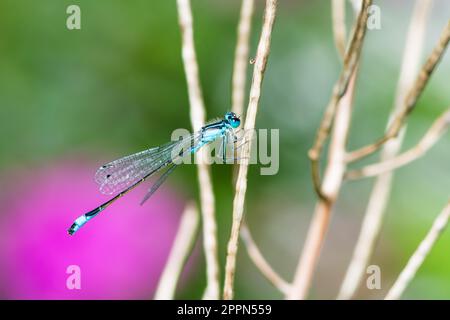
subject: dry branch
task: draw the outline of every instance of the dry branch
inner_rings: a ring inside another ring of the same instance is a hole
[[[238,38],[235,53],[232,87],[232,111],[239,115],[243,115],[247,66],[249,63],[249,42],[251,26],[251,21],[254,8],[254,0],[243,0],[242,4],[238,29]],[[255,265],[268,280],[279,290],[286,294],[289,284],[278,275],[264,258],[253,239],[244,218],[241,229],[240,235],[243,242],[251,259]],[[237,171],[235,171],[233,182],[236,183]]]
[[[253,239],[246,223],[242,223],[240,234],[242,240],[247,250],[248,254],[252,261],[255,265],[260,271],[267,280],[277,289],[284,294],[288,293],[290,289],[290,284],[286,281],[277,273],[273,269],[265,259],[260,251],[257,246]]]
[[[344,59],[345,55],[346,37],[345,13],[345,0],[332,0],[332,12],[333,34],[336,48],[341,58]]]
[[[219,271],[217,237],[217,229],[215,217],[215,202],[209,168],[203,161],[199,161],[198,166],[198,174],[200,193],[201,210],[203,222],[203,241],[206,260],[207,278],[207,286],[204,296],[205,299],[219,299]],[[190,115],[191,121],[194,131],[199,131],[205,122],[205,109],[200,84],[198,67],[194,45],[193,26],[193,19],[189,0],[177,0],[179,24],[180,25],[182,42],[182,55],[188,87],[188,92],[190,104]],[[200,149],[198,155],[198,159],[203,160],[206,149]]]
[[[247,67],[249,63],[249,43],[251,27],[251,22],[254,9],[254,0],[243,0],[241,8],[240,18],[238,26],[238,32],[234,63],[232,86],[232,111],[239,115],[243,115],[245,94],[246,74]],[[273,269],[265,259],[254,241],[246,224],[244,218],[242,225],[240,235],[243,242],[251,259],[255,265],[268,280],[277,288],[282,292],[285,293],[289,285],[286,281],[281,278]],[[237,178],[237,171],[235,171],[234,177]],[[233,182],[236,182],[234,178]]]
[[[246,76],[247,67],[249,63],[249,43],[251,27],[251,22],[254,9],[254,0],[243,0],[241,9],[240,18],[238,26],[237,42],[235,52],[232,85],[232,111],[242,117],[244,109]]]
[[[435,243],[447,225],[450,217],[450,200],[443,210],[435,220],[431,228],[426,236],[409,260],[407,264],[389,291],[385,299],[388,300],[395,300],[400,298],[406,288],[414,277],[419,268],[433,247]]]
[[[236,262],[236,256],[238,248],[238,241],[244,209],[245,196],[247,187],[247,176],[251,143],[246,143],[243,147],[242,154],[243,158],[240,165],[236,185],[236,191],[233,206],[233,219],[231,233],[227,249],[227,254],[225,272],[224,295],[224,299],[232,299],[234,292],[233,288]],[[271,36],[273,25],[275,20],[277,5],[277,0],[266,0],[266,5],[261,34],[257,50],[251,87],[249,101],[244,128],[246,133],[250,132],[254,129],[255,125],[256,116],[258,109],[261,92],[262,83],[270,49]],[[246,134],[244,142],[249,139]]]
[[[352,258],[338,294],[338,299],[349,299],[354,296],[363,277],[376,243],[381,226],[391,187],[391,182],[393,177],[391,171],[378,176],[375,181],[370,197],[364,217],[362,225]],[[413,12],[407,36],[402,59],[402,64],[396,94],[395,102],[386,128],[390,126],[391,122],[402,109],[403,103],[409,89],[413,86],[413,81],[417,74],[420,66],[420,59],[424,40],[427,18],[431,8],[432,0],[417,0]],[[388,141],[383,147],[381,154],[381,160],[387,160],[396,156],[400,149],[406,128],[406,123],[401,134],[395,139]]]
[[[309,152],[312,168],[312,176],[315,190],[319,197],[314,214],[296,270],[292,287],[286,299],[305,299],[308,293],[323,244],[330,220],[333,207],[341,186],[346,166],[345,158],[346,152],[346,144],[350,123],[357,71],[357,67],[366,30],[366,25],[368,17],[368,11],[371,1],[365,0],[362,5],[360,12],[356,12],[357,16],[349,47],[344,59],[342,72],[333,89],[332,96],[319,128],[313,148]],[[322,151],[323,145],[332,130],[328,161],[325,171],[323,185],[320,180],[319,170],[320,155]]]
[[[324,144],[330,133],[338,104],[340,100],[346,92],[352,74],[353,74],[359,59],[366,30],[366,25],[368,17],[368,8],[372,2],[371,0],[364,0],[362,9],[357,18],[349,48],[345,56],[343,68],[339,78],[333,89],[332,96],[328,105],[317,132],[315,141],[313,146],[308,153],[308,155],[311,161],[311,169],[314,188],[318,196],[325,201],[329,200],[327,196],[323,191],[321,187],[320,170],[320,158]]]
[[[385,135],[373,143],[356,150],[348,153],[347,158],[348,163],[359,160],[375,152],[384,144],[389,140],[396,137],[402,128],[407,117],[415,108],[417,101],[429,80],[432,73],[438,63],[442,57],[449,42],[450,38],[450,19],[442,32],[439,41],[428,58],[415,81],[414,85],[404,100],[404,105],[401,112],[397,116],[389,127]]]
[[[394,170],[400,167],[404,166],[413,161],[416,160],[425,154],[430,148],[434,146],[437,142],[446,132],[450,124],[450,108],[440,116],[434,123],[417,145],[405,152],[393,158],[373,164],[365,166],[364,168],[348,171],[345,176],[345,178],[350,180],[376,176],[383,173]]]
[[[155,300],[170,300],[174,298],[176,287],[182,271],[188,259],[197,238],[199,222],[199,213],[194,203],[188,203],[182,215],[173,246],[164,270],[161,276],[155,295]]]
[[[328,162],[324,177],[323,189],[329,197],[329,200],[319,199],[315,209],[314,216],[309,228],[301,257],[298,264],[291,289],[286,298],[291,299],[305,299],[308,293],[323,244],[330,220],[334,202],[339,192],[343,179],[343,175],[345,171],[345,147],[350,121],[355,87],[356,73],[351,78],[349,89],[340,101],[338,106],[330,144],[330,150]]]

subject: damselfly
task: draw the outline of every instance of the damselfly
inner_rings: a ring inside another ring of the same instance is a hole
[[[149,190],[141,202],[142,204],[151,197],[178,165],[184,156],[194,154],[202,147],[220,139],[221,139],[221,153],[224,161],[226,161],[226,147],[231,140],[234,144],[237,140],[234,130],[240,126],[240,119],[232,112],[227,112],[223,119],[209,123],[196,132],[178,141],[173,141],[161,146],[150,149],[118,159],[102,166],[98,170],[95,175],[95,180],[99,186],[100,191],[104,194],[116,194],[113,198],[94,209],[77,218],[68,230],[68,234],[72,235],[91,219],[97,215],[115,201],[133,189],[138,185],[157,172],[164,168],[168,168],[153,185]]]

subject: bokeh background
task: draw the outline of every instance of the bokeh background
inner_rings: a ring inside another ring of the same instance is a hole
[[[186,166],[174,174],[151,201],[141,208],[138,203],[146,188],[141,187],[111,207],[73,238],[66,236],[66,229],[78,215],[109,198],[98,193],[92,178],[97,166],[121,156],[167,142],[174,128],[190,128],[188,100],[180,50],[180,39],[175,1],[101,1],[1,0],[0,8],[0,299],[151,298],[171,245],[184,204],[189,199],[199,197],[195,166]],[[288,280],[292,278],[315,202],[306,155],[340,69],[340,64],[332,37],[329,1],[281,0],[257,121],[258,128],[280,129],[280,170],[276,176],[260,176],[257,164],[250,171],[246,206],[248,223],[256,241],[269,262]],[[450,140],[447,134],[426,156],[397,172],[384,226],[372,262],[382,268],[382,290],[359,289],[358,297],[374,299],[383,297],[449,197]],[[393,102],[405,37],[413,5],[409,0],[375,0],[381,8],[382,30],[369,31],[364,47],[349,143],[350,149],[366,144],[382,134]],[[208,118],[222,116],[230,107],[231,75],[240,1],[193,0],[195,39]],[[367,180],[344,184],[313,285],[311,298],[335,298],[350,258],[373,181]],[[447,52],[410,119],[404,149],[413,146],[450,102],[450,58]],[[445,232],[405,293],[404,298],[450,299],[450,232]],[[212,170],[217,209],[220,262],[223,269],[230,227],[233,192],[230,166],[214,166]],[[241,248],[237,261],[236,298],[283,298],[259,273]],[[205,285],[204,258],[199,243],[176,296],[191,299],[200,298]],[[450,1],[435,0],[427,30],[424,54],[429,53],[450,15]],[[66,266],[79,264],[82,272],[82,290],[66,290]],[[70,31],[66,28],[66,7],[72,4],[81,6],[82,29]],[[253,24],[251,57],[255,52],[261,24],[263,1],[258,0]]]

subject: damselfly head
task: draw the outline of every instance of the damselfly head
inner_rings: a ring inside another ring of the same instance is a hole
[[[238,128],[240,124],[240,120],[238,116],[233,112],[227,112],[225,115],[225,120],[234,128]]]

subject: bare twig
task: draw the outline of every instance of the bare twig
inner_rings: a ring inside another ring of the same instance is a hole
[[[251,21],[254,8],[254,0],[243,0],[242,4],[238,29],[238,38],[236,46],[234,64],[232,87],[232,111],[239,115],[243,115],[247,66],[249,62],[249,42],[251,26]],[[254,241],[246,224],[244,218],[242,225],[240,235],[243,242],[251,259],[255,265],[268,280],[279,290],[286,294],[289,284],[278,275],[264,258]],[[234,178],[232,182],[236,183],[237,173],[236,169],[233,174]]]
[[[233,219],[231,233],[227,249],[227,254],[225,272],[224,295],[224,299],[232,299],[234,292],[233,288],[235,271],[236,259],[241,222],[243,217],[245,197],[247,186],[247,178],[249,159],[251,144],[247,142],[243,147],[242,153],[243,157],[239,170],[236,186],[236,191],[233,206]],[[245,132],[251,132],[255,125],[256,116],[258,109],[261,92],[262,83],[270,49],[271,35],[276,14],[277,4],[277,0],[266,0],[266,5],[262,29],[257,51],[254,67],[253,77],[250,91],[249,104],[247,109],[246,120],[244,126]],[[249,139],[246,135],[244,139]]]
[[[388,172],[377,177],[369,200],[359,236],[355,248],[353,255],[342,284],[338,295],[338,299],[349,299],[353,297],[363,277],[370,258],[375,247],[376,240],[380,231],[385,209],[390,193],[392,177],[392,173]],[[416,76],[420,66],[420,59],[425,32],[425,28],[429,11],[430,11],[432,0],[417,0],[414,9],[409,28],[403,55],[401,68],[394,105],[387,128],[395,117],[402,109],[403,103],[409,89],[413,84],[413,80]],[[403,133],[396,138],[387,142],[383,147],[381,158],[382,161],[393,158],[400,150],[403,138]],[[401,132],[405,133],[406,124]]]
[[[247,250],[248,254],[252,261],[255,265],[269,282],[281,292],[287,294],[290,288],[290,284],[283,279],[280,275],[273,270],[273,269],[265,259],[261,253],[253,239],[246,223],[242,223],[240,234],[242,240]]]
[[[237,41],[235,51],[232,85],[232,111],[238,115],[241,119],[241,126],[243,126],[245,97],[246,79],[247,67],[249,63],[249,47],[251,28],[251,24],[254,8],[254,0],[243,0],[240,13],[240,17],[237,30]],[[235,184],[237,177],[238,167],[233,164],[232,183]]]
[[[205,299],[219,299],[219,269],[217,247],[217,229],[214,211],[215,203],[210,173],[209,168],[205,162],[199,161],[198,168],[198,174],[200,193],[201,210],[203,222],[203,240],[206,259],[207,279],[207,286],[204,296]],[[205,121],[205,108],[203,100],[199,78],[198,66],[194,47],[193,26],[193,21],[190,4],[190,0],[177,0],[179,24],[180,24],[182,39],[182,55],[188,87],[190,106],[190,115],[192,124],[194,131],[198,131],[203,125]],[[200,149],[198,155],[200,160],[204,159],[205,149]]]
[[[404,122],[408,115],[413,111],[417,101],[424,89],[433,71],[443,55],[450,39],[450,20],[449,20],[441,35],[437,45],[436,45],[419,74],[413,86],[404,101],[404,105],[401,112],[397,116],[389,127],[385,135],[373,143],[351,152],[347,156],[347,161],[352,162],[363,158],[375,152],[385,143],[389,140],[396,137],[399,133],[404,124]]]
[[[345,178],[350,180],[376,176],[383,173],[394,170],[407,164],[423,156],[445,133],[450,125],[450,109],[445,112],[434,122],[432,126],[418,144],[409,150],[395,157],[374,164],[368,165],[360,169],[348,171],[345,176]]]
[[[180,276],[197,238],[199,222],[199,213],[194,203],[188,203],[182,215],[178,230],[167,262],[164,270],[161,276],[155,295],[155,300],[170,300],[174,298],[176,287]]]
[[[239,23],[238,28],[238,36],[235,53],[232,87],[232,111],[239,115],[243,115],[244,107],[245,88],[246,80],[246,72],[249,61],[249,43],[252,17],[254,9],[254,0],[243,0],[242,3]],[[254,241],[246,224],[244,218],[242,225],[240,235],[243,242],[251,259],[264,276],[277,288],[284,293],[287,291],[289,284],[278,275],[264,258]],[[237,178],[237,171],[235,171],[234,177]],[[234,178],[234,183],[236,182]]]
[[[345,15],[345,0],[332,0],[332,12],[333,32],[335,44],[337,50],[341,58],[344,59],[345,55],[346,36]]]
[[[232,85],[232,111],[238,115],[242,116],[244,109],[246,74],[249,56],[249,43],[252,17],[254,9],[254,0],[243,0],[241,8],[240,18],[238,26],[237,42],[235,52]]]
[[[385,299],[388,300],[395,300],[400,298],[406,288],[414,277],[416,273],[431,250],[439,237],[447,225],[450,217],[450,200],[443,210],[435,220],[431,228],[426,236],[409,260],[407,264],[389,291]]]
[[[327,201],[329,200],[327,196],[322,190],[320,176],[320,158],[324,144],[330,133],[338,104],[340,100],[346,92],[351,76],[354,72],[360,55],[364,38],[366,31],[366,24],[368,17],[368,8],[372,2],[371,0],[364,0],[363,5],[356,22],[349,48],[345,56],[343,68],[339,78],[333,89],[332,96],[328,105],[317,132],[315,141],[313,146],[308,153],[308,155],[311,161],[311,169],[314,188],[317,194],[322,200]]]

